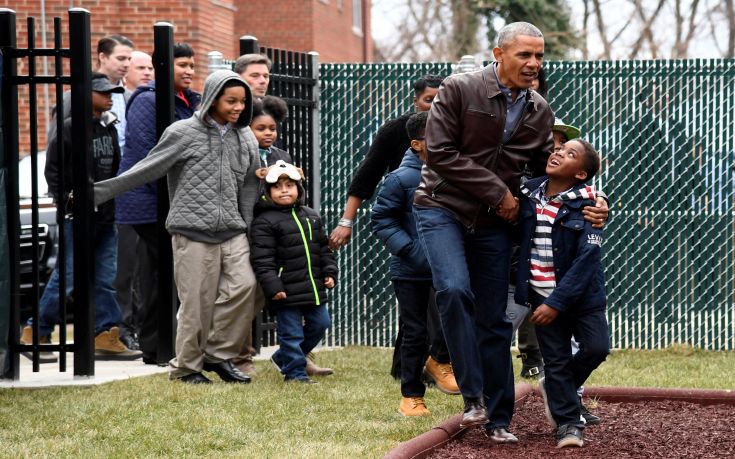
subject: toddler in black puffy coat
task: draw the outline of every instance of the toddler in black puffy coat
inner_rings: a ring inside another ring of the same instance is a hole
[[[304,204],[303,171],[279,159],[274,166],[258,170],[258,176],[265,181],[264,192],[255,207],[255,217],[251,226],[251,263],[268,302],[268,306],[276,315],[280,349],[274,353],[272,360],[284,376],[286,381],[312,382],[305,373],[306,356],[321,340],[330,324],[329,314],[326,308],[327,289],[334,288],[338,272],[337,262],[327,244],[327,238],[319,214]]]

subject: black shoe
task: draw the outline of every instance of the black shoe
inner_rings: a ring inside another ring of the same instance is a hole
[[[140,346],[138,338],[135,334],[129,334],[120,337],[120,340],[129,350],[136,351],[140,350]]]
[[[586,425],[598,425],[601,421],[600,417],[590,412],[587,407],[583,404],[581,404],[581,415],[584,420]]]
[[[487,411],[481,398],[474,398],[470,399],[465,399],[465,404],[463,416],[460,424],[460,428],[465,428],[473,426],[482,425],[488,423]]]
[[[559,427],[556,434],[557,448],[562,448],[572,446],[582,447],[584,443],[583,438],[583,430],[577,426],[571,425],[564,425]]]
[[[189,384],[212,384],[212,381],[206,377],[201,373],[193,373],[177,379],[180,381]]]
[[[143,354],[142,360],[144,364],[149,365],[155,365],[160,367],[164,367],[168,366],[168,364],[164,362],[158,362],[156,357],[152,356],[148,354]]]
[[[202,370],[215,372],[224,382],[239,383],[250,383],[251,379],[249,376],[243,373],[228,360],[225,361],[214,363],[205,362]]]
[[[544,377],[543,362],[540,353],[535,352],[530,355],[528,354],[522,353],[516,356],[522,360],[522,366],[520,376],[526,379],[538,379]]]
[[[493,442],[498,443],[518,443],[518,438],[510,432],[505,428],[496,428],[491,430],[486,430],[486,434]]]

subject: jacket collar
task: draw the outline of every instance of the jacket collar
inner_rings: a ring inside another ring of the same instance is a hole
[[[493,68],[495,62],[489,64],[482,69],[482,77],[485,84],[487,98],[489,99],[502,94],[499,85],[498,79]],[[529,88],[526,93],[526,101],[533,106],[534,111],[538,110],[538,101],[541,96],[534,90]]]
[[[548,180],[548,176],[542,176],[527,180],[525,184],[521,185],[521,194],[528,196],[543,183]],[[566,200],[562,201],[562,204],[571,208],[580,208],[586,205],[589,201],[588,199],[578,198],[579,199]],[[585,183],[580,183],[573,187],[570,191],[573,192],[583,189],[587,186]]]

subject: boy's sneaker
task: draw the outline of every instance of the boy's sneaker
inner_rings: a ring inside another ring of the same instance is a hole
[[[431,413],[427,408],[423,397],[403,397],[400,403],[399,410],[400,414],[404,416],[421,416],[428,415]]]
[[[545,377],[539,379],[539,389],[541,393],[543,399],[544,409],[545,415],[550,425],[555,428],[557,427],[557,424],[553,417],[548,404],[548,400],[546,391],[545,386]]]
[[[31,326],[25,326],[22,331],[22,334],[20,338],[20,344],[29,345],[33,345],[33,331]],[[53,352],[41,351],[39,354],[39,363],[53,363],[58,360],[57,356]],[[39,344],[51,344],[50,336],[39,336]],[[32,360],[33,356],[33,351],[25,351],[21,354]]]
[[[275,354],[273,354],[270,359],[271,362],[278,371],[278,372],[282,374],[283,373],[280,365],[275,358]]]
[[[429,356],[425,364],[425,370],[427,375],[434,380],[437,388],[444,393],[452,395],[458,395],[460,392],[453,370],[451,363],[441,364]]]
[[[584,443],[583,438],[583,430],[576,426],[570,425],[564,425],[559,427],[556,434],[557,448],[561,448],[573,446],[582,447]]]
[[[581,416],[583,419],[586,425],[597,425],[601,423],[601,418],[595,414],[591,413],[585,405],[580,403]]]
[[[135,360],[142,357],[142,351],[133,351],[127,348],[119,339],[119,327],[111,327],[110,330],[104,331],[98,334],[95,338],[95,358],[98,360]]]

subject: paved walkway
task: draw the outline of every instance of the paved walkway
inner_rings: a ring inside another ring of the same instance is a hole
[[[31,361],[25,357],[20,356],[20,377],[18,381],[0,379],[0,389],[7,388],[39,388],[65,386],[88,386],[102,384],[114,381],[168,372],[167,368],[143,364],[142,360],[128,361],[95,361],[95,375],[91,377],[73,376],[73,354],[67,353],[67,372],[59,372],[59,362],[41,364],[39,372],[33,373]],[[260,353],[254,360],[268,360],[277,347],[262,347]]]

